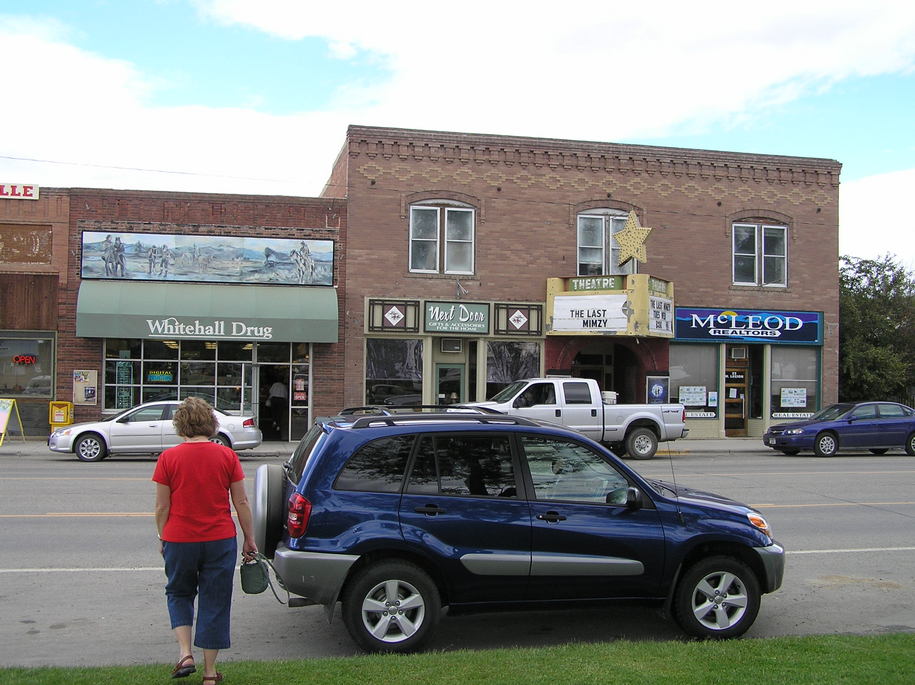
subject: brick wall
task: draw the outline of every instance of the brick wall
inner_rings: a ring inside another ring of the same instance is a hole
[[[350,126],[346,146],[349,216],[346,351],[347,366],[346,401],[358,401],[362,391],[363,300],[366,296],[454,298],[455,277],[417,275],[408,273],[408,204],[418,192],[436,196],[460,192],[477,210],[474,277],[461,277],[469,300],[544,301],[547,276],[573,276],[576,272],[576,214],[586,207],[609,207],[636,210],[643,226],[654,228],[646,244],[649,259],[639,270],[675,282],[677,305],[823,311],[826,326],[823,353],[823,403],[837,399],[838,321],[838,185],[841,165],[832,160],[539,139]],[[779,289],[732,286],[731,281],[731,222],[754,217],[789,225],[788,250],[789,287]]]

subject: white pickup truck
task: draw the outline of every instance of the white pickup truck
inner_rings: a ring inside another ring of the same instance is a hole
[[[685,407],[680,404],[605,404],[596,381],[585,378],[532,378],[515,381],[487,401],[466,403],[461,406],[476,406],[511,414],[541,419],[564,425],[608,446],[620,456],[626,453],[636,459],[649,459],[653,457],[660,442],[686,437],[689,429],[685,425]]]

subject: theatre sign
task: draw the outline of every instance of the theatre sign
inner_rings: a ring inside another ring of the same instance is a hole
[[[672,283],[642,273],[622,276],[564,278],[551,278],[547,280],[547,335],[622,335],[673,338],[674,304],[674,292]]]

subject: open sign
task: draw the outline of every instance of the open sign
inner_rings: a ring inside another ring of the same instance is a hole
[[[23,354],[21,355],[17,355],[12,358],[13,363],[18,365],[29,366],[37,364],[38,360],[37,355]]]

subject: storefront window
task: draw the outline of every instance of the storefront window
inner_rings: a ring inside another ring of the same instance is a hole
[[[685,404],[687,418],[717,418],[719,405],[718,388],[718,347],[713,345],[702,345],[670,344],[670,391],[671,401]]]
[[[492,341],[487,344],[487,378],[486,397],[490,398],[515,380],[539,376],[541,351],[541,344],[536,342]]]
[[[53,398],[54,339],[52,333],[45,337],[18,337],[15,333],[8,332],[0,335],[0,396],[5,397]]]
[[[420,339],[367,339],[366,344],[366,404],[416,404],[421,402],[422,396],[423,345]]]
[[[803,347],[773,346],[771,356],[771,409],[773,418],[802,418],[816,412],[819,405],[818,391],[819,387],[819,356],[817,348]]]
[[[224,412],[250,411],[252,405],[253,343],[200,341],[106,339],[105,343],[104,382],[104,406],[106,410],[122,410],[147,401],[185,398],[192,395],[202,397]],[[290,344],[278,343],[285,351],[285,359],[289,358]],[[271,350],[267,355],[273,357],[277,351]]]

